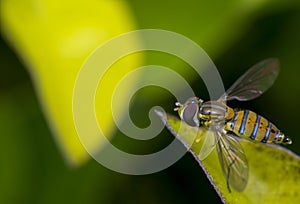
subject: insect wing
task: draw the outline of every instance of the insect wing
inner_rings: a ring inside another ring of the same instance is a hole
[[[247,160],[242,147],[238,141],[233,135],[229,134],[224,134],[220,132],[215,132],[216,136],[219,140],[217,144],[217,151],[221,166],[224,174],[226,178],[227,186],[230,192],[230,186],[234,188],[235,190],[240,192],[244,190],[247,184],[248,178],[248,167]]]
[[[205,159],[214,149],[216,147],[217,141],[216,143],[217,139],[214,135],[213,136],[211,131],[207,131],[206,135],[205,133],[205,138],[201,149],[199,154],[199,158],[201,161]]]
[[[238,79],[226,92],[218,101],[227,101],[231,100],[236,99],[240,101],[244,101],[251,100],[259,96],[269,88],[270,88],[277,77],[279,72],[279,60],[275,58],[272,58],[261,61],[253,66]]]

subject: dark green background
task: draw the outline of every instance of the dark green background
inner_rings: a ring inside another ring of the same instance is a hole
[[[204,174],[191,155],[187,154],[178,162],[164,171],[150,175],[140,176],[134,176],[124,175],[108,170],[92,160],[85,165],[76,169],[68,167],[58,149],[47,125],[28,73],[14,51],[1,36],[0,43],[0,138],[0,203],[199,203],[203,202],[218,203],[220,200]],[[287,148],[300,155],[299,120],[300,86],[300,7],[293,3],[275,4],[270,3],[252,13],[250,17],[237,27],[229,27],[216,34],[216,38],[227,37],[229,42],[225,41],[222,45],[214,44],[214,35],[206,45],[206,39],[199,39],[198,35],[204,28],[198,26],[198,22],[210,22],[209,19],[199,19],[201,8],[206,7],[205,3],[190,2],[188,5],[171,1],[162,3],[156,2],[147,3],[136,0],[128,2],[140,28],[152,28],[170,30],[185,35],[203,46],[216,64],[227,88],[249,67],[260,60],[269,57],[278,57],[281,62],[281,71],[277,80],[271,89],[254,101],[229,103],[234,107],[248,108],[268,118],[293,139],[293,144]],[[160,105],[171,113],[175,100],[169,93],[162,89],[156,88],[147,88],[137,93],[132,110],[134,121],[140,126],[146,126],[149,122],[147,118],[148,110],[152,105]],[[163,147],[174,138],[166,129],[159,137],[150,141],[139,142],[123,137],[121,133],[117,133],[115,140],[116,145],[129,151],[152,152]],[[147,63],[154,63],[167,66],[180,67],[188,65],[177,59],[167,60],[170,56],[149,52],[147,56]],[[231,5],[214,1],[214,5],[208,5],[205,11],[213,17]],[[199,78],[192,82],[193,90],[204,99],[208,99],[205,87]],[[228,37],[231,33],[235,33],[232,38]],[[148,93],[156,93],[150,97]]]

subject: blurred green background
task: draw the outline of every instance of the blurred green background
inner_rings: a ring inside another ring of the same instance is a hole
[[[1,58],[0,83],[0,203],[162,203],[219,203],[220,199],[202,171],[191,155],[187,154],[175,164],[166,170],[151,175],[139,176],[124,175],[109,170],[92,160],[77,168],[72,168],[67,165],[54,140],[40,106],[29,74],[14,50],[6,40],[2,32],[0,42],[0,54]],[[281,71],[277,80],[271,89],[254,101],[229,103],[234,107],[248,108],[268,118],[293,139],[293,144],[287,147],[296,153],[300,155],[300,139],[298,135],[298,124],[300,97],[300,71],[299,67],[300,39],[300,5],[297,0],[293,1],[230,1],[226,2],[220,1],[192,1],[185,3],[178,1],[158,1],[144,2],[136,0],[127,0],[128,5],[137,25],[137,29],[149,28],[170,30],[185,35],[203,47],[214,61],[227,88],[246,70],[252,65],[261,60],[268,57],[278,57],[281,62]],[[149,108],[155,105],[161,105],[167,112],[172,112],[175,100],[172,95],[163,89],[150,87],[144,89],[137,93],[131,111],[138,126],[145,126],[149,123],[147,116]],[[173,139],[172,135],[165,130],[156,138],[150,141],[136,141],[123,137],[121,133],[116,133],[114,144],[121,148],[142,153],[155,151],[163,147]],[[160,53],[147,52],[145,64],[157,64],[181,70],[187,70],[187,65],[182,61]],[[192,85],[196,93],[203,99],[209,99],[202,80],[185,71],[183,74]]]

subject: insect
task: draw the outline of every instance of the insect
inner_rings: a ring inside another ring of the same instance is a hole
[[[205,102],[197,97],[193,97],[187,100],[184,104],[176,103],[175,111],[177,111],[181,119],[191,126],[200,126],[213,131],[215,137],[205,137],[203,145],[199,155],[200,160],[205,159],[210,153],[216,147],[222,170],[226,179],[227,187],[230,193],[230,186],[239,192],[244,190],[247,184],[248,178],[248,168],[247,159],[243,149],[236,137],[237,136],[256,142],[282,144],[292,144],[291,139],[284,135],[275,125],[265,118],[249,110],[244,110],[234,109],[226,105],[225,102],[235,99],[241,101],[246,101],[254,99],[270,88],[278,75],[279,71],[279,61],[275,58],[271,58],[262,61],[254,65],[239,78],[218,100]]]

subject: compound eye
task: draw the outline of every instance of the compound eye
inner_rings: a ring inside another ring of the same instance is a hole
[[[182,117],[181,117],[188,125],[193,126],[199,126],[198,113],[199,108],[197,104],[195,103],[191,103],[187,105],[182,111]]]

